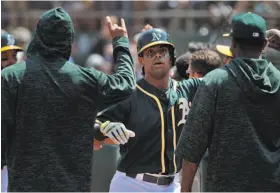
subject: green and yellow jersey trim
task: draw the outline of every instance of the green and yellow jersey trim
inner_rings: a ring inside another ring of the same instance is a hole
[[[158,98],[154,95],[146,91],[138,85],[135,86],[140,90],[140,91],[154,99],[158,106],[159,112],[160,112],[161,124],[161,158],[162,172],[160,173],[165,173],[166,170],[165,165],[164,153],[165,151],[165,144],[164,127],[164,118],[163,109],[161,104]]]
[[[173,134],[173,143],[174,153],[177,145],[176,136],[176,127],[175,112],[175,105],[173,105],[171,109],[172,122]],[[175,153],[173,155],[174,172],[175,174],[177,171],[177,167]],[[176,81],[172,82],[174,83],[173,88],[174,92],[176,92],[178,84],[178,82]]]
[[[177,144],[176,139],[176,128],[175,117],[174,106],[173,104],[171,111],[172,120],[173,136],[173,143],[174,153],[176,148],[176,142]],[[175,152],[173,155],[174,172],[175,173],[177,172],[177,168],[176,161]]]

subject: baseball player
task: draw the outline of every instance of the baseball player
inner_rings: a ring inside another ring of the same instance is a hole
[[[266,31],[266,22],[261,16],[251,13],[242,13],[234,16],[232,22],[232,32],[226,35],[232,37],[231,49],[234,59],[228,64],[219,69],[214,70],[205,76],[200,86],[192,103],[192,107],[181,135],[176,150],[176,155],[184,159],[182,173],[182,192],[190,191],[195,174],[202,157],[207,149],[209,150],[209,158],[206,182],[206,191],[215,192],[240,192],[244,191],[251,192],[276,192],[280,190],[280,121],[279,117],[280,105],[280,71],[276,69],[274,65],[265,59],[261,58],[267,44]]]
[[[1,70],[17,62],[17,52],[24,50],[16,44],[14,36],[6,32],[1,34]],[[1,159],[1,192],[7,192],[8,182],[8,173],[6,164],[6,160],[5,153],[3,153]]]
[[[107,17],[108,29],[113,40],[114,57],[116,64],[116,73],[112,75],[107,75],[92,68],[84,68],[78,65],[68,62],[74,37],[74,30],[71,18],[62,8],[55,8],[46,12],[41,16],[36,28],[34,36],[28,47],[26,61],[8,67],[2,70],[1,92],[1,151],[2,157],[6,152],[9,175],[8,190],[18,192],[88,192],[90,188],[91,178],[93,131],[92,122],[96,117],[97,112],[130,96],[135,87],[136,82],[133,61],[129,49],[129,44],[124,19],[121,20],[121,26],[111,23],[110,17]]]
[[[280,31],[276,29],[269,29],[271,30],[267,30],[267,34],[268,42],[269,42],[268,47],[273,49],[276,50],[280,51]],[[231,60],[233,58],[232,53],[230,49],[230,46],[220,45],[216,45],[216,50],[225,57],[223,57],[223,62],[224,64],[228,64]],[[264,57],[265,59],[266,55],[267,50],[264,50]]]
[[[17,52],[22,51],[23,51],[23,49],[17,45],[16,46],[16,42],[14,36],[8,33],[2,33],[1,36],[1,69],[3,69],[6,67],[16,63],[17,61]]]
[[[130,98],[105,110],[98,115],[95,126],[96,128],[100,128],[101,133],[109,138],[116,144],[121,144],[120,149],[121,158],[117,167],[117,171],[112,180],[110,187],[110,192],[176,192],[180,190],[178,174],[181,168],[181,160],[174,156],[174,151],[182,128],[185,122],[189,109],[188,102],[192,100],[201,79],[191,79],[178,82],[169,78],[169,70],[174,65],[175,59],[175,50],[174,46],[171,42],[167,33],[161,29],[154,28],[141,33],[138,42],[137,49],[140,63],[143,65],[145,76],[146,77],[138,81],[136,89]],[[97,139],[102,140],[102,136],[96,136]],[[129,141],[128,137],[133,137]]]

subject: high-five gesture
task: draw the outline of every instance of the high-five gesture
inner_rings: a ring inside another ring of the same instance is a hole
[[[124,19],[122,17],[121,20],[121,26],[119,26],[116,24],[112,24],[111,20],[109,16],[106,17],[106,18],[108,26],[108,28],[112,38],[113,40],[116,36],[117,37],[121,36],[128,37],[127,32],[127,31]]]

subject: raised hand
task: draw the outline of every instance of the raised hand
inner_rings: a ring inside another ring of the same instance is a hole
[[[119,26],[116,24],[112,24],[111,20],[109,16],[106,17],[106,18],[109,31],[112,38],[113,40],[116,37],[125,36],[123,37],[128,37],[127,32],[126,26],[125,22],[123,18],[121,18],[121,26]]]
[[[269,42],[268,47],[272,48],[276,50],[280,51],[280,30],[276,29],[271,29],[267,31],[267,35],[268,41]]]
[[[152,26],[148,24],[147,25],[146,24],[144,28],[143,28],[141,32],[148,31],[146,30],[153,29],[153,26]]]

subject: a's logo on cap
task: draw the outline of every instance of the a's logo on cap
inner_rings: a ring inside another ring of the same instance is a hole
[[[259,33],[258,32],[254,32],[253,35],[253,37],[259,37]]]
[[[161,34],[159,33],[153,32],[152,35],[153,39],[150,41],[159,41],[161,37]]]
[[[14,45],[15,44],[15,40],[11,35],[7,35],[7,45]]]

